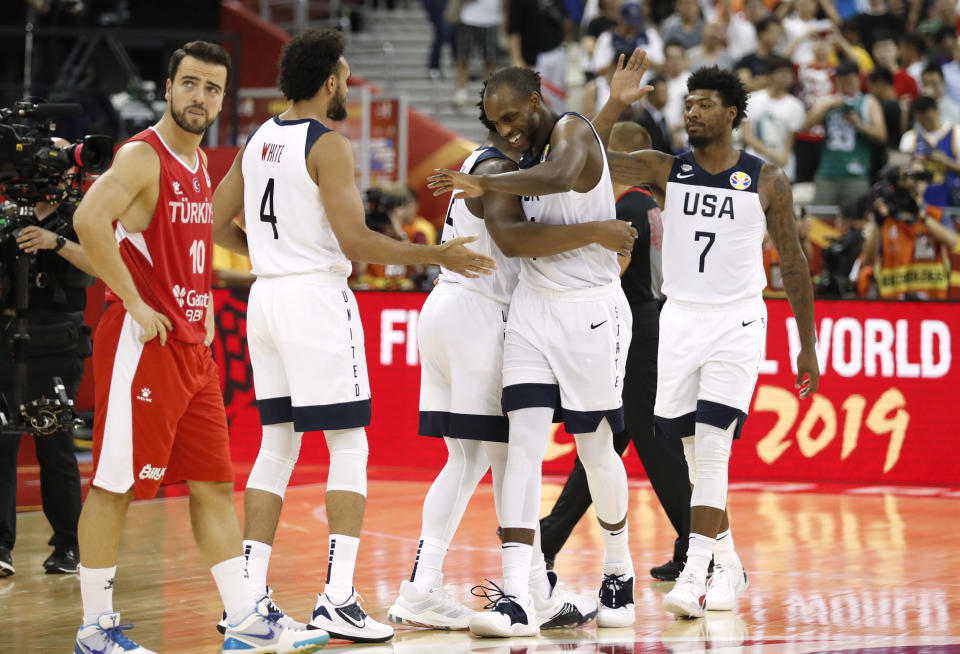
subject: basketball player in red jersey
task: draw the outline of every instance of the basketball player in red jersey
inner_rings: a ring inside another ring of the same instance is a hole
[[[132,625],[121,625],[111,601],[121,529],[130,498],[152,498],[161,484],[188,481],[191,522],[196,542],[214,577],[228,615],[223,652],[302,652],[319,650],[329,638],[325,632],[297,632],[278,625],[268,597],[254,603],[247,590],[239,526],[234,507],[227,427],[216,367],[207,344],[212,340],[210,255],[212,247],[212,195],[205,157],[199,148],[203,134],[218,115],[230,75],[230,56],[219,45],[196,41],[177,50],[171,59],[166,87],[167,110],[157,124],[131,138],[117,152],[113,167],[92,186],[75,214],[75,228],[87,256],[108,287],[108,307],[98,327],[94,343],[95,413],[94,440],[94,477],[79,523],[81,593],[84,614],[74,650],[80,654],[150,653],[122,633]]]

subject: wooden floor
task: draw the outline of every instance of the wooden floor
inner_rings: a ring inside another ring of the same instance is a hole
[[[332,642],[325,651],[410,654],[604,652],[697,652],[705,650],[783,652],[843,651],[908,652],[960,652],[960,549],[957,538],[960,492],[931,489],[839,489],[792,484],[760,485],[734,485],[730,502],[737,548],[750,575],[750,586],[734,613],[715,612],[700,620],[676,620],[659,606],[671,584],[651,581],[645,571],[669,558],[673,537],[650,489],[640,484],[631,490],[630,529],[637,578],[635,627],[622,629],[564,631],[535,639],[479,640],[467,634],[400,629],[392,642],[369,647]],[[179,497],[133,504],[127,521],[114,600],[124,620],[136,623],[132,638],[161,653],[218,652],[223,639],[214,630],[221,608],[210,573],[201,565],[190,535],[186,498]],[[14,553],[17,574],[0,582],[0,653],[71,651],[81,610],[77,576],[44,576],[41,567],[50,530],[41,513],[21,514],[18,545]],[[423,481],[372,481],[355,581],[369,613],[381,620],[412,565],[420,522],[420,506],[429,483]],[[277,603],[300,620],[309,615],[326,570],[327,530],[320,484],[289,489],[269,575]],[[447,588],[471,606],[470,586],[486,577],[501,578],[491,488],[480,486],[446,560]],[[568,589],[596,593],[602,544],[591,513],[579,526],[557,561],[557,571]],[[560,487],[552,483],[545,486],[545,504],[551,504]]]

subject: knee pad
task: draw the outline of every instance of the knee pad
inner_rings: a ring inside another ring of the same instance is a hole
[[[264,491],[283,497],[290,477],[299,455],[301,444],[302,432],[294,431],[292,423],[264,426],[260,450],[247,482],[246,488]]]
[[[329,430],[325,433],[330,459],[327,483],[327,491],[345,491],[357,493],[366,497],[367,487],[367,479],[366,470],[368,454],[368,446],[364,428],[341,430]]]
[[[693,436],[681,438],[685,460],[687,463],[689,480],[690,484],[694,484],[696,480],[696,468],[695,445],[695,437]]]
[[[708,506],[721,510],[725,510],[727,495],[729,458],[736,422],[725,430],[701,423],[697,423],[694,439],[696,448],[696,477],[691,499],[691,506]]]

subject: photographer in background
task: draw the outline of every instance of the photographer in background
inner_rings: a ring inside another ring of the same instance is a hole
[[[957,236],[940,208],[925,205],[924,197],[931,175],[918,160],[907,167],[890,169],[873,189],[874,217],[879,229],[872,230],[864,245],[863,267],[872,266],[879,296],[885,299],[946,299],[949,286],[947,252],[957,244]]]
[[[828,246],[821,250],[824,265],[823,270],[816,281],[815,296],[820,299],[831,298],[835,299],[856,297],[856,288],[857,262],[863,248],[865,236],[865,217],[867,210],[868,195],[849,200],[841,204],[835,218],[835,226],[841,235],[831,239]]]
[[[40,202],[33,213],[39,224],[27,226],[0,240],[0,291],[2,295],[0,323],[0,392],[12,400],[14,365],[12,339],[16,331],[13,316],[17,289],[16,268],[19,257],[37,255],[31,266],[27,316],[29,336],[26,400],[53,395],[53,377],[61,377],[69,398],[74,399],[84,370],[84,360],[91,352],[90,330],[83,323],[87,287],[93,283],[92,270],[72,228],[72,210]],[[81,490],[72,429],[35,437],[35,447],[40,469],[42,509],[53,530],[49,544],[55,549],[42,565],[48,574],[76,573],[78,564],[77,524],[81,508]],[[11,553],[16,540],[16,469],[20,435],[0,434],[0,577],[15,574]],[[53,230],[58,223],[62,226],[60,236]]]

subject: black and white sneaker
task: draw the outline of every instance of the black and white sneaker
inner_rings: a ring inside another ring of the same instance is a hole
[[[78,551],[74,548],[67,548],[63,549],[55,549],[47,559],[42,563],[46,574],[75,574],[78,572],[79,560]]]
[[[15,574],[15,570],[13,562],[10,548],[4,546],[0,546],[0,577],[7,577]]]
[[[307,629],[321,629],[329,633],[331,637],[357,642],[371,643],[389,641],[394,635],[393,627],[374,621],[359,605],[360,596],[355,590],[344,603],[336,604],[324,593],[319,594],[317,602]]]
[[[540,602],[535,595],[534,600],[537,618],[541,630],[572,628],[577,628],[591,621],[598,615],[598,602],[591,597],[575,594],[558,587],[558,577],[554,571],[548,571],[547,575],[550,585],[550,596]]]
[[[634,597],[634,572],[631,564],[605,564],[603,568],[603,578],[599,594],[600,604],[597,620],[598,627],[623,627],[631,625],[635,622]]]
[[[520,598],[505,594],[499,586],[488,579],[490,587],[479,585],[474,587],[470,592],[474,595],[489,600],[482,611],[477,612],[470,618],[469,627],[471,632],[477,636],[494,637],[532,636],[538,635],[540,629],[532,596]]]

